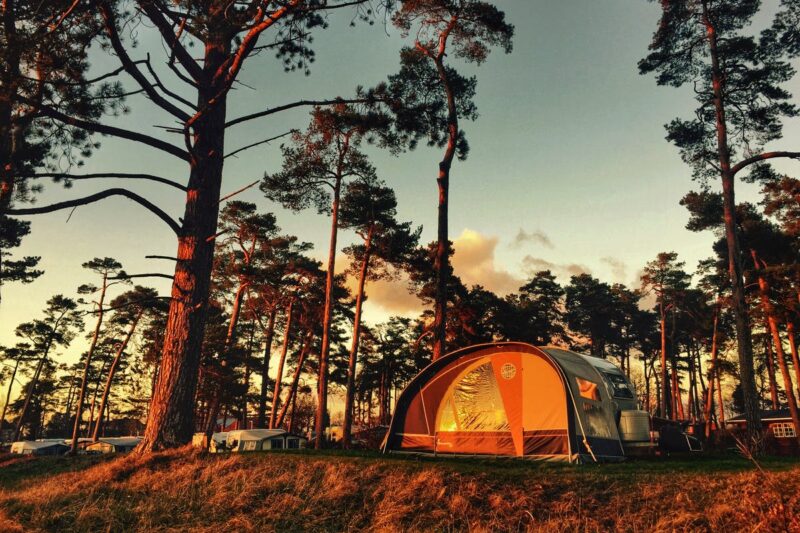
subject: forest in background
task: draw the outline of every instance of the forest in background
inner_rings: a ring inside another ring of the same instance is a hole
[[[754,35],[748,28],[761,2],[687,1],[664,4],[653,41],[638,69],[662,85],[694,87],[698,107],[667,125],[667,140],[677,146],[698,184],[682,201],[690,214],[689,230],[713,232],[716,241],[707,261],[688,269],[677,252],[665,251],[645,265],[639,287],[609,284],[583,273],[560,285],[551,271],[536,272],[519,290],[503,298],[480,286],[467,286],[452,272],[448,212],[450,173],[470,151],[461,123],[477,119],[477,77],[460,74],[459,65],[487,61],[492,50],[511,53],[514,30],[502,11],[489,2],[434,0],[368,2],[282,1],[59,1],[47,3],[6,0],[3,4],[3,66],[0,90],[0,143],[2,283],[32,283],[40,274],[37,257],[17,257],[13,252],[30,230],[24,216],[74,208],[121,195],[160,218],[176,236],[177,253],[155,259],[175,264],[174,273],[128,273],[113,257],[85,258],[86,278],[47,301],[40,315],[17,326],[18,345],[4,347],[6,398],[2,422],[13,438],[72,435],[74,451],[79,437],[136,431],[145,420],[143,452],[183,445],[195,431],[213,431],[219,417],[314,434],[319,447],[332,416],[329,388],[343,399],[345,446],[352,428],[386,424],[396,394],[422,367],[448,351],[476,343],[505,340],[566,346],[617,362],[634,381],[645,408],[664,418],[720,423],[733,412],[746,414],[753,438],[759,430],[759,409],[787,406],[799,428],[796,400],[800,379],[796,329],[800,299],[798,256],[800,180],[776,173],[768,164],[771,159],[800,157],[800,153],[768,151],[765,146],[781,137],[782,120],[798,115],[791,96],[783,87],[795,74],[790,61],[800,53],[800,3],[784,0],[772,26]],[[389,21],[407,37],[398,72],[374,87],[355,87],[350,95],[297,101],[235,117],[226,116],[226,99],[240,74],[262,50],[276,55],[288,70],[312,68],[312,33],[328,26],[327,14],[336,10],[352,10],[354,24]],[[282,168],[253,183],[267,199],[293,211],[314,210],[331,226],[326,264],[313,259],[304,237],[286,234],[273,214],[222,192],[224,159],[281,139]],[[401,156],[422,142],[442,151],[428,171],[437,184],[437,241],[425,244],[413,222],[398,220],[396,195],[366,154],[367,145]],[[98,149],[101,134],[127,140],[132,150],[158,150],[186,163],[188,179],[119,172],[80,174],[80,163]],[[120,186],[45,206],[31,205],[44,178],[67,186],[88,179],[147,180],[185,194],[185,214],[176,220],[146,198]],[[372,327],[362,323],[361,312],[371,281],[402,276],[425,309],[417,318],[397,317]],[[310,109],[308,124],[286,124],[287,132],[234,149],[224,147],[228,129],[299,107]],[[173,122],[160,137],[105,124],[102,118],[125,111],[125,99],[142,93]],[[128,27],[145,22],[164,41],[164,58],[139,58]],[[118,69],[89,79],[88,53],[96,45],[118,59]],[[345,248],[350,270],[335,276],[340,231],[358,235],[357,244]],[[761,203],[736,203],[736,179],[760,184]],[[83,334],[89,336],[88,349],[75,364],[60,363],[58,355]],[[172,280],[171,295],[159,295],[142,281],[154,275]]]

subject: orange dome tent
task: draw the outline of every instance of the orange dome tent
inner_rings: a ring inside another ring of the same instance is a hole
[[[621,412],[637,409],[633,388],[620,370],[608,361],[552,347],[538,347],[518,342],[502,342],[469,347],[446,355],[428,366],[410,382],[398,399],[395,411],[383,448],[384,452],[483,455],[498,455],[571,461],[592,460],[619,460],[625,456],[617,424]]]

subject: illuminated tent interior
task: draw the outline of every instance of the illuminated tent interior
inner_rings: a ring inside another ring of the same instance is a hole
[[[523,343],[505,342],[470,347],[446,355],[425,368],[406,388],[400,396],[383,448],[384,452],[511,456],[569,461],[616,460],[625,456],[617,424],[621,413],[638,409],[632,386],[616,366],[604,360],[553,347],[536,347]]]

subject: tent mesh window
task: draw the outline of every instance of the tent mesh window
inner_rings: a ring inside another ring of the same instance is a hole
[[[438,427],[438,431],[509,431],[510,428],[501,396],[491,363],[487,362],[465,373],[452,388],[450,393],[441,407],[441,414]]]

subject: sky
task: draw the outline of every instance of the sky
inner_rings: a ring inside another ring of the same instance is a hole
[[[645,54],[659,15],[659,4],[642,0],[508,0],[497,2],[517,28],[511,55],[496,50],[482,66],[451,64],[478,77],[478,120],[462,124],[471,146],[468,160],[455,162],[451,173],[450,232],[455,244],[454,269],[466,284],[479,283],[502,295],[517,289],[532,273],[549,267],[564,284],[575,273],[588,272],[604,281],[637,285],[640,269],[661,251],[676,251],[690,270],[709,254],[713,236],[686,231],[687,211],[677,203],[686,192],[697,187],[674,147],[666,141],[663,125],[678,116],[689,117],[695,107],[690,89],[658,87],[651,76],[639,76],[636,64]],[[59,293],[75,297],[78,285],[95,281],[80,265],[94,257],[114,256],[129,273],[170,272],[169,262],[145,259],[144,255],[175,255],[176,242],[169,229],[148,211],[121,197],[77,209],[32,217],[32,230],[17,255],[39,255],[46,274],[30,285],[5,285],[0,310],[0,346],[14,343],[14,327],[39,315],[49,296]],[[315,35],[316,60],[309,75],[286,73],[268,52],[249,60],[228,105],[229,118],[301,99],[353,95],[356,86],[377,84],[398,69],[398,51],[406,42],[392,26],[359,24],[349,27],[350,17],[339,15],[330,18],[330,28]],[[374,147],[367,149],[381,177],[397,191],[399,219],[423,226],[423,241],[435,240],[437,196],[435,178],[441,151],[424,147],[395,157]],[[186,182],[186,164],[149,148],[104,136],[100,148],[78,172],[146,172]],[[318,259],[326,257],[329,220],[312,210],[294,214],[269,201],[255,187],[237,196],[275,213],[283,230],[314,244]],[[226,159],[222,194],[238,189],[281,167],[278,142]],[[226,136],[226,151],[307,125],[309,110],[296,110],[238,126]],[[369,286],[364,320],[374,324],[398,313],[417,315],[422,305],[402,288],[381,283]],[[180,143],[158,126],[170,125],[170,118],[138,95],[129,100],[130,113],[103,121]],[[116,183],[144,195],[177,218],[183,212],[181,192],[155,183]],[[84,196],[110,186],[112,180],[76,182],[70,191],[49,183],[38,205]],[[129,29],[139,44],[132,57],[163,57],[162,47],[150,28],[142,26]],[[800,135],[800,119],[786,122],[784,139],[769,146],[775,149],[795,149]],[[117,59],[98,49],[91,56],[94,73],[116,69]],[[740,185],[738,200],[758,199],[755,187]],[[776,2],[766,2],[760,25],[771,19]],[[161,67],[162,77],[175,92],[184,89]],[[76,359],[84,343],[76,342],[63,355]],[[340,249],[358,237],[344,230],[340,235]],[[150,284],[168,295],[169,281],[154,279]],[[800,77],[786,87],[800,96]],[[775,166],[788,173],[797,169],[784,163]]]

